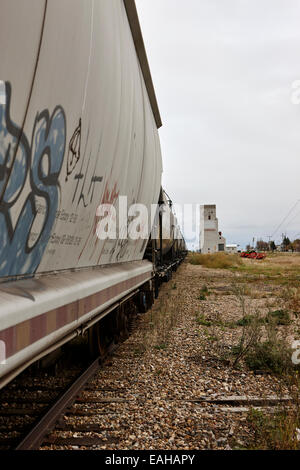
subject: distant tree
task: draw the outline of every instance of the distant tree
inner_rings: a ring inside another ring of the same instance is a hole
[[[295,239],[297,240],[294,240],[292,244],[293,250],[293,251],[300,252],[300,239]]]
[[[249,243],[246,247],[246,251],[250,251],[252,248],[250,244]]]
[[[256,250],[261,251],[267,251],[269,250],[269,246],[268,242],[266,242],[262,240],[258,240],[256,244]]]
[[[271,251],[275,251],[276,249],[276,245],[274,241],[271,241],[270,243],[270,247]]]
[[[284,251],[288,251],[290,248],[291,242],[289,238],[285,236],[284,236],[283,240],[282,245]]]

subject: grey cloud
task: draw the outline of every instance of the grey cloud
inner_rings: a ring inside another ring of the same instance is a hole
[[[248,243],[253,236],[267,238],[299,197],[300,151],[300,107],[291,103],[292,82],[300,78],[300,0],[188,0],[184,2],[177,0],[136,0],[152,74],[164,125],[160,132],[164,164],[163,184],[174,200],[179,202],[216,203],[220,226],[229,242]],[[292,237],[300,232],[300,215],[296,211],[282,228]]]

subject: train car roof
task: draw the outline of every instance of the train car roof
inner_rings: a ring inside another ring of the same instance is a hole
[[[162,122],[159,110],[155,92],[147,56],[139,20],[136,5],[134,0],[123,0],[132,34],[135,47],[147,90],[150,102],[156,123],[158,129],[162,126]]]

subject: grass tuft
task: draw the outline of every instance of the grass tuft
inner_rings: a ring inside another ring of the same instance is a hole
[[[265,414],[262,410],[251,409],[248,414],[247,421],[254,436],[253,442],[250,448],[256,450],[300,450],[299,432],[300,420],[299,410],[280,410],[271,415]]]
[[[192,253],[189,257],[190,264],[195,265],[201,265],[208,268],[217,269],[227,269],[236,267],[242,265],[243,263],[242,259],[237,255],[232,255],[224,253],[206,254]]]
[[[211,326],[212,324],[213,323],[209,320],[205,318],[204,314],[197,314],[196,317],[196,321],[199,325],[206,326]]]
[[[273,323],[276,325],[289,325],[291,322],[290,316],[288,312],[285,310],[277,310],[275,311],[269,312],[265,320],[268,323]]]
[[[285,342],[277,339],[277,341],[272,341],[270,340],[255,344],[255,346],[250,349],[245,356],[245,362],[250,370],[262,370],[280,375],[295,367],[294,366],[291,360],[292,352],[287,346]]]

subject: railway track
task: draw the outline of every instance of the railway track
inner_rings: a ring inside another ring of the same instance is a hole
[[[111,389],[89,386],[89,382],[95,375],[105,361],[118,349],[119,345],[110,345],[104,358],[100,356],[85,368],[81,370],[75,369],[67,373],[63,370],[63,376],[55,377],[46,375],[33,378],[29,376],[15,382],[0,393],[0,450],[37,450],[42,444],[47,445],[54,443],[51,437],[47,437],[52,429],[76,432],[94,432],[99,431],[99,426],[87,425],[74,427],[63,422],[63,416],[68,415],[81,416],[89,414],[76,409],[72,411],[72,405],[83,404],[83,399],[79,396],[82,391],[111,392]],[[99,440],[88,437],[75,442],[85,446],[100,444]],[[64,440],[64,445],[74,445],[74,439]],[[89,400],[89,403],[98,403],[102,400]]]
[[[88,365],[91,361],[88,357],[88,350],[86,342],[74,342],[62,350],[57,352],[54,357],[33,366],[25,371],[7,386],[0,391],[0,450],[11,450],[17,448],[22,440],[52,407],[56,403],[87,369]]]
[[[49,433],[63,413],[76,401],[76,398],[83,388],[87,385],[89,381],[101,367],[102,359],[100,356],[91,364],[53,405],[16,448],[16,450],[37,450],[45,439],[46,435]]]
[[[0,391],[0,450],[34,450],[43,447],[60,447],[64,446],[92,448],[108,443],[107,438],[103,439],[97,435],[105,432],[103,425],[95,424],[91,418],[92,424],[83,418],[99,414],[106,414],[110,404],[122,402],[123,398],[118,394],[123,390],[118,390],[114,385],[108,387],[95,379],[92,384],[89,384],[101,367],[118,348],[133,332],[137,326],[137,320],[142,311],[144,306],[146,310],[153,304],[153,296],[147,293],[145,307],[143,298],[135,291],[127,297],[117,310],[111,309],[110,313],[101,320],[101,328],[99,322],[90,328],[87,340],[81,339],[81,343],[68,344],[61,357],[49,368],[39,370],[35,364],[31,369],[25,371],[12,382]],[[70,424],[73,418],[81,418],[81,424]],[[68,437],[59,437],[59,433],[74,433]],[[135,294],[138,306],[131,300]],[[83,392],[88,392],[90,396],[79,395]],[[88,362],[88,357],[98,358]],[[112,437],[110,442],[115,442],[116,438]],[[174,269],[172,264],[169,269]],[[80,439],[76,433],[80,433]],[[55,434],[51,433],[54,428]]]
[[[41,418],[58,398],[62,396],[64,393],[82,372],[82,368],[74,368],[68,372],[64,371],[55,376],[47,373],[41,373],[34,377],[28,372],[13,382],[7,387],[0,392],[0,450],[10,450],[15,449],[23,438]]]
[[[74,350],[72,363],[68,364],[72,355],[72,347],[68,359],[63,359],[59,369],[56,366],[52,373],[41,371],[34,376],[30,370],[25,372],[0,392],[0,450],[36,450],[42,445],[48,445],[54,443],[50,433],[52,429],[64,431],[81,432],[89,433],[99,431],[99,427],[89,424],[75,428],[65,423],[63,418],[67,415],[84,416],[89,414],[73,408],[76,403],[83,403],[79,396],[82,391],[111,392],[107,388],[103,389],[100,385],[89,386],[90,381],[101,367],[119,347],[122,343],[135,329],[137,316],[131,316],[126,325],[126,330],[119,330],[117,345],[113,340],[100,347],[97,359],[88,362],[84,358],[78,366],[78,360],[80,356],[88,356],[87,344]],[[88,437],[75,442],[88,447],[101,444],[101,440]],[[74,439],[64,440],[64,445],[74,445]],[[98,403],[95,399],[89,403]]]

